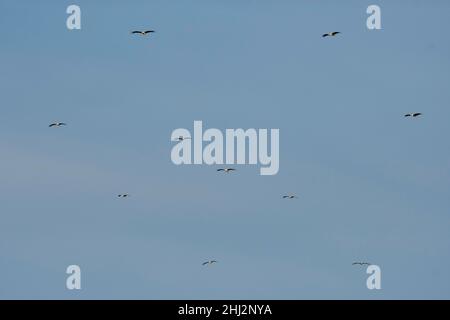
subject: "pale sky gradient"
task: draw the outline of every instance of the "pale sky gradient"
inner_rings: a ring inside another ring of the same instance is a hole
[[[449,0],[373,1],[177,0],[143,1],[48,1],[1,0],[0,13],[0,298],[5,299],[318,299],[450,299],[450,125],[450,84]],[[194,120],[202,120],[206,128],[280,128],[280,172],[275,176],[259,176],[259,166],[238,166],[238,172],[224,176],[209,166],[174,166],[170,159],[170,133],[177,128],[192,128]],[[365,268],[351,266],[352,261],[369,261],[382,267],[382,290],[367,290]],[[66,7],[72,3],[82,6],[82,30],[69,32],[66,27]],[[78,264],[82,270],[82,290],[76,292],[65,289],[67,265]],[[366,27],[366,7],[371,4],[381,5],[383,30],[369,31]],[[133,29],[156,29],[156,33],[145,39],[128,34]],[[68,122],[67,128],[47,128],[52,121]],[[423,112],[420,119],[404,119],[403,113]],[[322,39],[323,32],[342,31],[338,37]],[[282,201],[282,194],[297,193],[300,199]],[[220,262],[208,268],[200,264],[210,258]],[[130,199],[117,199],[118,193],[131,193]]]

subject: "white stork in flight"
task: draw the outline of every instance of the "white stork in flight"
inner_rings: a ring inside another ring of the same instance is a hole
[[[216,170],[219,172],[222,172],[229,173],[233,171],[236,171],[236,169],[232,168],[221,168]]]
[[[201,264],[204,266],[207,265],[211,265],[218,262],[219,261],[214,260],[211,260],[207,261]]]
[[[55,122],[51,124],[50,123],[49,127],[56,127],[65,126],[68,124],[61,122]]]
[[[137,34],[143,36],[147,35],[151,33],[153,33],[156,31],[152,30],[144,30],[146,31],[134,30],[136,31],[132,31],[131,34]]]
[[[282,198],[285,199],[292,199],[299,198],[295,195],[291,194],[287,195],[283,195]]]
[[[174,141],[183,141],[188,139],[192,139],[190,137],[186,137],[180,136]]]
[[[367,262],[355,262],[351,264],[354,265],[359,265],[364,266],[365,265],[370,266],[371,264]]]
[[[335,37],[336,35],[342,33],[340,32],[336,31],[334,32],[330,32],[322,35],[322,37]]]
[[[416,113],[409,113],[404,115],[404,117],[417,117],[423,114],[419,112]]]

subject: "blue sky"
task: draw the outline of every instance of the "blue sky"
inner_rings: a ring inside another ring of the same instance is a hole
[[[450,188],[449,107],[450,53],[448,13],[449,1],[234,1],[29,1],[3,0],[0,4],[0,253],[0,299],[14,299],[450,299]],[[170,133],[177,128],[192,129],[194,120],[202,120],[205,128],[280,128],[280,172],[274,176],[259,176],[259,166],[239,166],[236,174],[222,175],[209,166],[175,166],[170,159]],[[379,265],[382,271],[382,290],[367,290],[365,269],[351,266],[351,262],[363,260]],[[70,291],[65,288],[67,265],[78,264],[82,271],[82,291]],[[382,7],[382,30],[369,31],[366,27],[366,7],[372,3]],[[66,27],[66,7],[77,3],[82,9],[82,30],[69,31]],[[147,38],[130,36],[131,29],[156,29],[156,33]],[[66,121],[69,126],[53,130],[47,127],[53,121]],[[402,114],[417,111],[424,113],[420,119],[405,119]],[[293,191],[300,199],[283,201],[281,195]],[[323,32],[342,31],[339,37],[322,39]],[[204,268],[201,262],[216,258],[220,264]],[[131,193],[130,199],[117,199],[117,193]]]

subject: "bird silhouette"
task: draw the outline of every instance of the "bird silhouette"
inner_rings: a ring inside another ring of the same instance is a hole
[[[366,266],[372,265],[370,263],[366,262],[353,262],[352,265],[362,265],[360,266],[368,265]]]
[[[189,137],[178,136],[180,137],[176,138],[176,141],[183,141],[187,139],[192,139]]]
[[[49,127],[56,127],[65,126],[68,124],[61,122],[55,122],[51,124],[50,123]]]
[[[218,172],[222,172],[229,173],[233,171],[236,171],[236,169],[232,168],[220,168],[222,169],[217,169]]]
[[[154,33],[156,31],[152,30],[144,30],[146,31],[134,30],[136,31],[132,31],[131,34],[138,34],[144,36],[150,33]]]
[[[337,36],[335,35],[342,33],[337,31],[336,31],[334,32],[330,32],[322,35],[322,37],[332,37]]]
[[[416,113],[409,113],[404,115],[404,117],[417,117],[423,114],[419,112]]]

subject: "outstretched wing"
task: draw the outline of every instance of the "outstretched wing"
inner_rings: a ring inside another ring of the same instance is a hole
[[[340,32],[332,32],[332,36],[334,36],[338,34],[340,34]]]
[[[145,33],[144,34],[152,33],[156,32],[153,30],[147,30],[143,32]]]
[[[143,31],[139,31],[136,30],[131,32],[133,34],[141,34],[142,32]]]
[[[416,117],[422,115],[422,113],[415,113],[414,112],[413,117]]]

